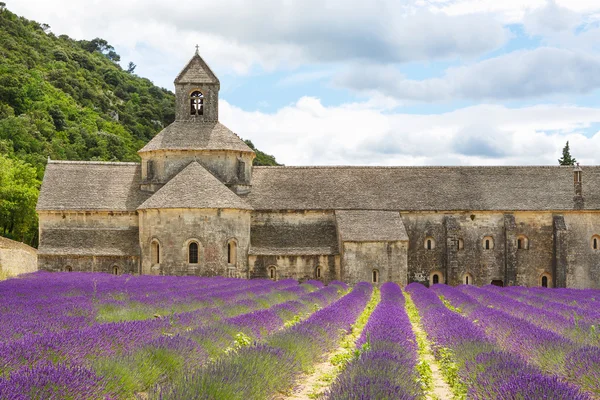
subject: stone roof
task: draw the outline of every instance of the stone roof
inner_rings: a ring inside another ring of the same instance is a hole
[[[197,162],[193,161],[142,204],[138,209],[155,209],[178,208],[209,209],[237,209],[250,210],[253,208],[228,188]]]
[[[246,145],[236,134],[219,122],[181,121],[175,121],[160,132],[137,153],[141,153],[159,150],[229,150],[254,153],[253,150]]]
[[[25,244],[21,242],[12,240],[4,237],[0,236],[0,249],[21,250],[23,250],[34,254],[38,251],[36,249]]]
[[[346,210],[338,210],[335,212],[340,239],[342,242],[363,242],[392,241],[408,241],[408,237],[399,212],[395,211]]]
[[[501,210],[505,211],[534,210],[574,210],[573,167],[547,166],[505,166],[487,167],[255,167],[253,171],[252,190],[246,199],[257,210],[359,210],[440,211]],[[585,200],[584,209],[600,210],[600,166],[583,167],[583,196]]]
[[[140,190],[141,168],[139,163],[90,162],[76,161],[48,161],[37,205],[37,211],[48,210],[58,211],[62,210],[121,211],[134,211],[150,195]]]
[[[338,254],[338,246],[336,229],[334,220],[327,222],[316,222],[292,224],[266,222],[268,223],[253,223],[251,227],[251,235],[250,254],[259,255],[323,255]]]
[[[86,255],[107,256],[139,256],[139,234],[137,228],[129,229],[103,229],[99,228],[87,229],[70,228],[58,229],[43,229],[38,253],[42,255],[77,255],[82,256]]]
[[[201,84],[205,83],[214,84],[219,84],[219,80],[207,64],[201,57],[197,51],[192,58],[178,75],[174,82],[176,83],[184,83]]]

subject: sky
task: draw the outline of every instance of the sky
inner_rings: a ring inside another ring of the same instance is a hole
[[[247,0],[162,1],[150,0],[5,0],[11,12],[49,25],[55,35],[66,34],[75,39],[105,38],[120,54],[123,68],[131,61],[136,64],[135,74],[151,79],[156,84],[174,91],[173,80],[199,46],[200,54],[220,79],[220,120],[232,130],[287,165],[555,165],[567,140],[581,166],[600,164],[600,0]]]

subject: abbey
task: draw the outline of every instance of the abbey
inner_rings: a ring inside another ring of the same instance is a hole
[[[177,118],[139,151],[141,163],[54,161],[48,163],[38,203],[40,243],[38,255],[39,268],[52,271],[99,271],[113,273],[214,276],[218,275],[249,278],[342,280],[349,283],[394,281],[402,285],[415,281],[426,283],[520,285],[557,287],[600,288],[600,167],[253,167],[254,152],[234,133],[218,121],[219,80],[197,52],[175,80]]]

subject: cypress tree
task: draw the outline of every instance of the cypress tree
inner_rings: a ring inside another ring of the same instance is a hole
[[[563,149],[562,153],[562,157],[558,160],[559,164],[559,165],[568,166],[572,166],[576,163],[576,159],[572,157],[570,153],[569,143],[567,140],[566,144]]]

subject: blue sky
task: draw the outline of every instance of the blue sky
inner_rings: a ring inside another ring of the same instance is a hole
[[[193,54],[195,44],[221,81],[220,121],[288,165],[352,164],[381,165],[485,165],[555,164],[565,143],[569,139],[573,153],[583,165],[600,164],[600,2],[593,0],[375,0],[370,2],[326,0],[256,0],[252,1],[230,0],[195,2],[142,0],[66,1],[21,0],[7,3],[9,9],[25,17],[50,24],[52,32],[79,39],[101,37],[109,41],[121,56],[125,66],[130,60],[137,64],[136,73],[172,90],[174,77]]]

